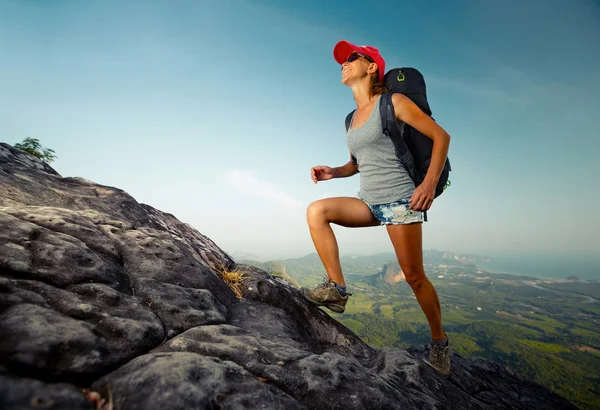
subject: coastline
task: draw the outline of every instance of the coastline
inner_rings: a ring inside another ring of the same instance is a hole
[[[597,267],[589,261],[585,260],[567,260],[553,261],[542,258],[535,258],[535,260],[528,260],[524,258],[492,258],[492,262],[476,262],[475,265],[478,270],[484,271],[493,274],[504,274],[516,276],[534,277],[539,280],[545,280],[559,282],[568,282],[570,276],[578,277],[580,281],[600,281],[600,266]]]

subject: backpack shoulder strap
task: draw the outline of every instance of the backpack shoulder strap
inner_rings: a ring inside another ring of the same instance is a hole
[[[388,136],[392,141],[395,147],[397,157],[407,170],[411,178],[414,182],[416,175],[414,158],[409,150],[405,140],[405,133],[407,128],[405,123],[400,124],[396,121],[394,108],[392,100],[392,96],[393,92],[390,91],[383,94],[380,101],[380,113],[382,124],[383,133]]]
[[[348,114],[345,120],[345,123],[346,131],[348,131],[352,120],[353,115],[355,111],[354,109],[353,111]]]
[[[347,116],[345,120],[345,124],[346,132],[348,132],[355,110],[352,110]],[[351,162],[353,165],[357,165],[357,159],[352,152],[350,154]]]
[[[392,96],[393,92],[390,91],[385,93],[381,97],[380,106],[379,106],[383,132],[393,141],[400,159],[408,153],[408,148],[404,140],[405,123],[400,124],[396,121],[395,112],[392,100]]]
[[[382,122],[382,127],[385,134],[392,138],[393,133],[400,131],[397,125],[395,118],[394,109],[392,101],[392,92],[387,92],[381,95],[379,109]]]

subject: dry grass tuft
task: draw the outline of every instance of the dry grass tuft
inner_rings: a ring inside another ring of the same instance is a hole
[[[238,269],[230,270],[222,264],[219,270],[218,268],[218,274],[224,281],[234,292],[238,299],[242,299],[243,297],[244,273]]]

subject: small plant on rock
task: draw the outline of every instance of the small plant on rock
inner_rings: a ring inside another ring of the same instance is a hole
[[[235,294],[237,298],[242,299],[243,297],[244,274],[241,270],[237,269],[230,270],[227,266],[221,265],[221,267],[218,271],[219,276],[223,279],[226,284],[232,289]]]
[[[57,158],[54,150],[47,148],[42,146],[38,139],[32,138],[27,137],[20,143],[15,144],[14,147],[35,156],[43,161],[47,162],[48,164],[52,162]]]

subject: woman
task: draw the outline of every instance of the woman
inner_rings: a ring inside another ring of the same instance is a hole
[[[450,139],[449,134],[425,114],[408,98],[401,94],[396,93],[391,97],[397,122],[405,122],[433,140],[432,160],[424,181],[417,188],[405,169],[399,164],[392,141],[383,133],[379,111],[379,97],[387,90],[383,83],[385,71],[385,62],[377,49],[370,46],[357,46],[345,41],[339,41],[334,48],[334,58],[342,66],[341,81],[352,90],[356,106],[347,134],[347,145],[350,151],[350,161],[345,165],[334,168],[322,165],[313,167],[310,172],[314,183],[331,179],[348,177],[360,172],[360,191],[357,198],[349,197],[328,198],[311,203],[307,210],[307,220],[314,245],[329,277],[313,290],[301,288],[303,295],[313,303],[339,313],[344,312],[348,296],[339,258],[338,245],[330,223],[348,227],[364,227],[385,225],[406,280],[411,287],[431,327],[430,364],[442,374],[448,377],[450,370],[450,350],[447,337],[442,326],[440,302],[436,291],[424,272],[422,250],[422,233],[423,213],[430,209],[435,196],[435,189],[447,156]]]

